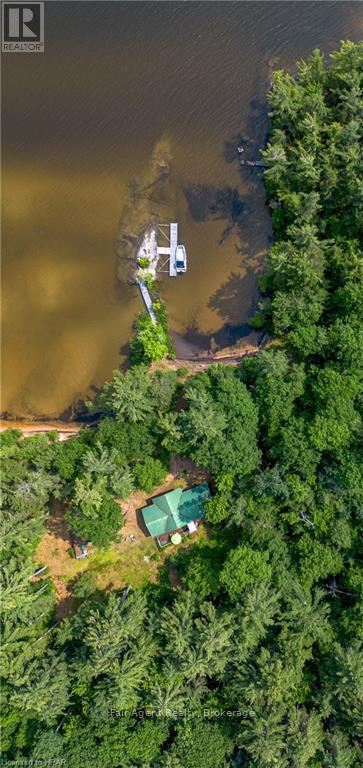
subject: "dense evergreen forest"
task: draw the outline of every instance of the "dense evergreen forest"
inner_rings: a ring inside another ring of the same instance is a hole
[[[53,434],[25,438],[11,429],[1,436],[3,472],[2,603],[3,614],[2,655],[3,764],[63,765],[78,768],[358,768],[363,759],[362,554],[362,466],[359,453],[362,361],[362,257],[358,242],[362,228],[362,98],[363,46],[345,42],[326,65],[319,50],[296,65],[297,77],[278,70],[268,96],[271,118],[265,181],[275,236],[261,283],[261,304],[252,324],[266,328],[273,339],[268,349],[246,358],[239,367],[216,365],[198,375],[166,371],[150,373],[145,365],[134,365],[124,374],[117,372],[92,407],[99,416],[97,428],[85,427],[79,436],[61,444]],[[126,592],[102,592],[83,579],[77,612],[54,627],[54,590],[44,572],[31,578],[39,566],[32,557],[55,499],[61,501],[73,532],[105,548],[123,525],[114,497],[126,498],[136,486],[149,493],[164,480],[171,454],[183,455],[210,471],[213,496],[206,506],[211,531],[204,541],[170,555],[182,587],[173,590],[164,571],[156,584]]]

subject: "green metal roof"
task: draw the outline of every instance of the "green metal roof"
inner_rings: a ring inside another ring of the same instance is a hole
[[[153,538],[176,530],[183,527],[189,523],[203,517],[205,513],[204,508],[204,503],[210,496],[209,485],[205,483],[183,491],[179,488],[162,495],[154,498],[151,504],[142,510],[143,518],[147,529]]]

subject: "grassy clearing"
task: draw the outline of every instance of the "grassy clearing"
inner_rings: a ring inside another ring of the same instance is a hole
[[[88,572],[95,576],[96,586],[102,590],[119,589],[129,585],[134,588],[141,587],[150,582],[156,582],[167,558],[177,549],[184,548],[203,542],[208,535],[205,527],[201,526],[197,534],[184,539],[178,547],[168,546],[160,550],[154,540],[145,536],[145,532],[139,526],[137,511],[148,503],[148,494],[136,490],[126,501],[118,501],[125,519],[124,525],[120,532],[120,541],[111,544],[107,550],[90,551],[86,559],[80,561],[70,556],[72,541],[63,506],[60,502],[55,502],[47,522],[47,530],[37,548],[34,559],[37,564],[48,565],[48,572],[55,586],[58,618],[62,618],[74,611],[78,603],[74,593],[79,575]],[[208,473],[198,468],[189,460],[174,456],[171,462],[171,470],[162,486],[155,489],[153,495],[165,492],[174,488],[208,481]],[[176,586],[179,580],[169,571],[169,578],[172,586]],[[136,537],[136,542],[124,541],[123,537],[132,534]]]
[[[170,545],[160,550],[152,538],[141,538],[136,543],[124,542],[113,543],[107,550],[96,550],[83,560],[77,560],[70,556],[71,543],[63,529],[61,537],[59,530],[46,533],[37,549],[36,562],[48,565],[49,573],[56,588],[57,612],[58,618],[63,618],[73,612],[79,603],[74,597],[74,589],[81,574],[88,572],[96,576],[96,585],[99,589],[108,591],[130,586],[134,588],[141,587],[151,582],[156,582],[167,558],[175,551],[205,542],[208,533],[205,527],[201,525],[197,535],[186,537],[178,547]],[[173,587],[177,582],[174,574],[169,574],[170,580]]]
[[[89,558],[87,569],[96,575],[98,586],[104,589],[116,589],[128,585],[134,587],[140,587],[151,581],[156,581],[158,570],[164,559],[159,552],[153,540],[143,540],[135,545],[114,544],[107,551],[98,551]]]
[[[160,569],[165,564],[165,559],[178,549],[188,548],[191,543],[196,544],[204,542],[207,536],[206,528],[201,526],[197,536],[186,537],[178,547],[168,546],[160,550],[153,539],[142,539],[139,543],[126,545],[122,543],[112,545],[108,550],[94,552],[84,563],[83,571],[91,571],[97,578],[97,585],[102,589],[116,589],[129,585],[134,588],[143,586],[150,582],[156,582]]]

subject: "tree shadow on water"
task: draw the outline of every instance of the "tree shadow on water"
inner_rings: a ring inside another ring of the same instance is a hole
[[[241,198],[237,189],[230,187],[218,188],[213,186],[200,184],[191,184],[184,188],[184,193],[192,219],[197,222],[203,222],[211,219],[218,220],[226,220],[227,225],[223,231],[221,238],[221,242],[228,237],[237,223],[244,209],[244,203]]]
[[[228,278],[216,291],[211,297],[208,303],[209,307],[218,313],[224,322],[230,325],[239,327],[246,322],[246,306],[248,309],[248,315],[252,311],[251,288],[256,283],[255,270],[252,266],[247,268],[244,275],[232,271]]]
[[[199,327],[196,319],[194,316],[189,322],[183,332],[182,337],[185,343],[191,346],[190,352],[190,356],[194,355],[197,349],[202,350],[208,350],[210,342],[210,332],[203,332]]]

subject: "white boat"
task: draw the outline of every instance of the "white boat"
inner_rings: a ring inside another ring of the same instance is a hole
[[[185,246],[180,244],[176,249],[176,273],[185,273],[187,270],[187,259],[186,250]]]

